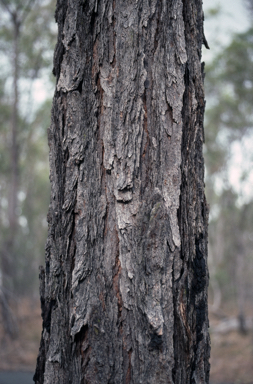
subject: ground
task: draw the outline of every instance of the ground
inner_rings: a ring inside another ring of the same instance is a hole
[[[211,333],[210,331],[211,339],[211,383],[214,384],[218,383],[231,384],[253,384],[253,333],[252,331],[245,334],[242,334],[237,331],[232,331],[221,334],[213,331],[222,321],[212,314],[209,314]],[[235,317],[235,309],[231,308],[226,308],[225,314],[229,318]]]
[[[29,299],[21,299],[15,306],[15,312],[18,318],[19,330],[19,337],[15,340],[10,340],[4,333],[0,323],[0,341],[1,345],[0,352],[0,371],[9,371],[9,370],[34,372],[39,345],[41,330],[41,320],[39,299],[27,300]],[[212,345],[211,360],[211,384],[253,384],[253,333],[247,333],[246,336],[234,331],[224,334],[218,334],[211,331],[211,341]],[[221,320],[210,313],[210,323],[211,329],[218,325]],[[234,315],[234,311],[227,309],[226,315],[230,316]]]
[[[18,337],[14,340],[10,340],[5,334],[3,330],[2,323],[0,323],[0,342],[1,346],[0,351],[0,371],[6,370],[35,371],[36,360],[39,347],[40,337],[42,324],[39,298],[35,299],[24,299],[20,300],[14,304],[14,311],[18,320],[18,329],[19,327]]]

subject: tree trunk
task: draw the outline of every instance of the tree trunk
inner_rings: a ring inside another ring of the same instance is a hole
[[[19,69],[19,49],[20,27],[20,23],[15,13],[12,18],[13,24],[13,40],[14,46],[13,69],[13,97],[11,137],[11,163],[9,201],[8,208],[9,224],[11,236],[13,237],[12,241],[14,242],[13,238],[14,239],[17,227],[17,220],[18,180],[18,165],[19,161],[18,156],[18,106],[19,98],[18,91]]]
[[[203,38],[203,23],[202,2],[198,0],[135,0],[98,0],[75,1],[58,0],[56,15],[59,31],[54,61],[54,71],[57,81],[52,111],[52,121],[49,129],[51,200],[48,216],[49,229],[46,251],[45,270],[41,270],[41,295],[43,326],[41,345],[34,379],[36,383],[71,384],[209,383],[209,342],[207,308],[207,220],[208,212],[204,194],[204,169],[202,152],[204,100],[201,61],[201,46]]]
[[[17,323],[11,309],[9,292],[12,290],[13,278],[15,274],[15,237],[17,233],[18,219],[17,213],[18,193],[19,166],[18,145],[18,116],[19,94],[18,90],[19,72],[19,50],[20,28],[20,23],[17,12],[10,13],[8,6],[7,9],[10,14],[13,28],[13,91],[12,95],[13,99],[12,105],[11,126],[10,155],[10,179],[8,199],[8,216],[9,226],[7,236],[0,249],[0,271],[1,275],[0,282],[0,302],[2,315],[2,319],[5,332],[7,334],[13,338],[17,336],[18,330]]]

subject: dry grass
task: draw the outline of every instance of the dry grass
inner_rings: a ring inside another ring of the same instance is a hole
[[[210,381],[212,384],[221,383],[246,384],[253,384],[253,335],[251,331],[244,335],[236,331],[233,331],[225,334],[219,334],[211,333],[211,376]],[[214,316],[209,315],[211,328],[217,325],[218,321]],[[231,309],[227,315],[233,316],[236,314]]]
[[[237,384],[253,384],[253,365],[252,342],[252,335],[242,335],[235,331],[228,334],[210,337],[212,341],[211,364],[211,382],[216,383],[220,383],[225,382]]]
[[[42,326],[40,307],[39,300],[35,300],[23,299],[18,302],[13,310],[18,322],[18,330],[19,328],[18,336],[15,340],[11,340],[4,332],[1,323],[0,326],[0,342],[1,346],[0,351],[0,370],[11,370],[34,371],[35,369],[36,360],[39,348],[40,337]]]

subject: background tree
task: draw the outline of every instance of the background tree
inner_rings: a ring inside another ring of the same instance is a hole
[[[25,2],[0,0],[1,17],[0,26],[0,55],[2,63],[2,68],[0,80],[0,108],[1,112],[0,131],[0,166],[1,180],[0,185],[1,217],[0,226],[1,230],[0,265],[0,295],[2,308],[1,313],[6,332],[13,336],[16,332],[10,309],[10,298],[18,299],[20,295],[31,291],[32,287],[37,287],[36,271],[40,262],[45,239],[45,211],[47,204],[48,186],[46,181],[47,177],[47,150],[44,145],[46,128],[49,124],[49,118],[45,118],[49,113],[49,102],[41,105],[33,99],[37,96],[33,90],[34,80],[39,79],[49,64],[50,52],[55,33],[51,18],[52,8],[52,3],[47,1],[42,2],[30,1]],[[36,161],[32,156],[36,151]],[[47,33],[41,33],[45,28]],[[44,234],[42,229],[44,221]]]
[[[165,383],[209,382],[209,343],[207,309],[207,209],[204,194],[204,169],[202,152],[204,100],[201,61],[201,47],[203,39],[203,14],[201,1],[103,1],[61,1],[57,2],[58,41],[55,51],[54,68],[57,84],[53,103],[51,125],[49,131],[51,198],[48,216],[49,230],[46,251],[45,270],[41,269],[41,296],[43,324],[40,352],[34,379],[36,383]]]
[[[252,63],[253,51],[253,31],[251,27],[246,32],[233,35],[231,42],[217,54],[211,64],[206,67],[207,74],[206,79],[206,93],[208,102],[206,116],[206,150],[205,154],[207,173],[207,193],[211,208],[209,239],[210,253],[211,295],[213,299],[213,308],[215,312],[223,304],[233,301],[237,303],[239,320],[243,331],[246,304],[251,298],[253,293],[251,279],[252,263],[253,259],[251,234],[253,230],[252,223],[252,194],[249,187],[252,176],[252,156],[249,152],[248,142],[252,142],[252,134],[253,118],[252,111],[253,97],[252,93],[253,79]],[[238,156],[238,147],[243,155],[241,170],[236,163],[235,156],[235,150]],[[237,185],[233,184],[232,179],[237,179]],[[239,176],[235,178],[235,172],[239,172]]]

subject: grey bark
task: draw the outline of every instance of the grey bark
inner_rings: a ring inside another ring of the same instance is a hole
[[[52,111],[52,121],[49,130],[51,199],[48,216],[49,229],[46,251],[45,269],[41,269],[41,295],[43,327],[40,349],[34,381],[38,383],[116,383],[136,384],[145,383],[209,383],[209,342],[207,308],[207,220],[208,212],[204,194],[204,168],[202,155],[204,99],[201,60],[201,46],[203,39],[203,17],[201,0],[182,1],[146,0],[126,1],[98,0],[74,1],[58,0],[56,14],[59,32],[54,61],[54,71],[57,81]]]

